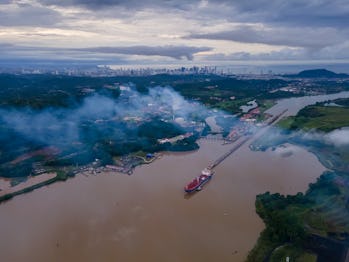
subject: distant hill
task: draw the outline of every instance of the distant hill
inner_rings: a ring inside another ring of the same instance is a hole
[[[290,75],[285,75],[288,77],[307,78],[349,78],[349,75],[347,74],[342,73],[338,74],[334,72],[324,69],[313,69],[311,70],[306,70],[299,72],[301,73]]]

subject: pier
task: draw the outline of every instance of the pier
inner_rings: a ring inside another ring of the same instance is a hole
[[[220,164],[228,157],[236,151],[242,146],[249,140],[254,136],[251,135],[245,135],[235,142],[232,148],[227,152],[214,161],[215,162],[207,167],[207,168],[211,170],[218,166]],[[267,122],[267,124],[260,132],[267,129],[270,126],[277,122],[283,114],[284,115],[288,110],[286,109],[281,112],[281,113],[274,116]]]
[[[221,163],[228,157],[241,147],[243,145],[251,138],[251,136],[247,136],[247,137],[242,138],[242,140],[237,142],[230,150],[223,155],[218,158],[214,163],[207,167],[211,170],[216,167]]]
[[[217,167],[219,165],[227,158],[235,152],[247,142],[252,138],[258,135],[258,134],[262,134],[265,131],[272,125],[276,123],[281,117],[283,115],[289,110],[285,109],[280,113],[270,118],[266,121],[265,122],[265,126],[257,132],[256,131],[253,135],[249,132],[247,132],[234,138],[234,139],[230,141],[220,137],[217,138],[213,137],[203,137],[200,139],[216,140],[221,141],[219,140],[224,140],[224,144],[228,142],[228,141],[233,144],[231,148],[225,153],[218,158],[211,164],[206,168],[202,170],[201,174],[200,176],[195,178],[194,181],[196,181],[202,178],[200,177],[207,174],[205,173],[209,173],[210,180],[212,178],[211,177],[214,173],[213,169]],[[191,191],[187,191],[187,189],[185,189],[185,191],[190,193],[196,191],[194,192],[201,190],[201,185],[198,189]],[[189,198],[191,195],[186,194],[184,198]],[[188,186],[184,187],[187,188]]]
[[[214,136],[201,136],[200,139],[202,139],[212,141],[221,141],[223,142],[230,141],[222,137]]]

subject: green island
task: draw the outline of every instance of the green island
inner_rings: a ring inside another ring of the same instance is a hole
[[[305,147],[316,155],[321,162],[328,170],[319,177],[315,183],[310,184],[305,194],[301,193],[285,196],[278,194],[265,193],[257,196],[256,201],[256,211],[266,224],[266,229],[262,232],[256,245],[248,256],[248,261],[286,261],[286,257],[293,258],[289,261],[345,261],[349,243],[349,143],[338,144],[331,140],[333,132],[349,126],[349,99],[338,99],[304,107],[296,116],[285,118],[279,122],[272,132],[254,142],[252,148],[262,150],[272,149],[285,143],[290,143]]]

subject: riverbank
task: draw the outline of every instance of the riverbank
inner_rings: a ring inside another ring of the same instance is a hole
[[[262,261],[269,257],[271,262],[285,260],[287,256],[292,258],[305,255],[312,251],[315,257],[314,261],[345,261],[349,248],[349,225],[348,200],[349,193],[348,189],[349,181],[348,172],[349,168],[348,161],[348,146],[346,130],[349,122],[348,113],[348,99],[342,98],[332,102],[330,106],[328,102],[308,106],[300,110],[297,115],[284,119],[280,124],[281,129],[268,137],[262,137],[254,148],[266,149],[271,147],[277,150],[287,141],[296,145],[302,145],[315,155],[322,164],[329,169],[317,179],[316,183],[310,184],[306,194],[290,195],[286,197],[279,194],[271,194],[267,193],[258,195],[256,202],[256,211],[266,224],[266,228],[262,233],[257,244],[250,253],[248,261]],[[286,242],[290,248],[282,251],[282,256],[278,250],[283,247]],[[271,258],[277,255],[277,261]],[[332,137],[338,133],[342,136]]]
[[[28,177],[26,181],[19,184],[15,186],[11,186],[10,180],[6,179],[1,179],[0,188],[0,198],[8,194],[12,194],[16,192],[35,185],[38,184],[42,183],[51,179],[52,179],[57,176],[57,173],[53,172],[52,173],[48,173],[42,174],[38,176],[32,176]]]
[[[280,100],[271,108],[266,111],[266,113],[276,116],[282,112],[286,113],[285,116],[291,116],[296,113],[302,108],[307,105],[326,100],[347,97],[349,97],[349,92],[342,92],[336,94],[315,96],[299,97]],[[115,165],[108,166],[112,169],[123,173],[132,174],[135,167],[142,164],[146,164],[153,159],[148,160],[141,156],[131,154],[120,157],[124,161],[119,161],[122,165],[113,166]],[[19,190],[13,189],[11,193],[0,195],[0,202],[11,198],[22,193],[29,192],[47,184],[50,184],[56,181],[65,180],[68,176],[68,174],[61,175],[43,182],[39,181],[35,186],[31,182],[25,189],[25,186]],[[196,138],[191,135],[185,143],[174,146],[170,148],[173,151],[180,151],[195,150],[199,147],[196,143]],[[82,166],[72,174],[84,172],[89,169],[93,173],[99,173],[105,171],[105,167],[97,165],[96,169],[94,163],[84,166]],[[220,131],[221,127],[218,126],[214,117],[208,117],[207,120],[211,127]]]
[[[44,187],[59,181],[64,181],[68,179],[69,175],[67,173],[60,171],[52,172],[43,174],[39,176],[31,177],[28,178],[27,181],[21,183],[15,186],[11,186],[10,181],[2,181],[2,187],[0,191],[0,203],[11,199],[16,196],[31,192],[42,187]]]
[[[149,165],[137,167],[133,176],[106,172],[93,176],[78,176],[63,183],[58,183],[36,190],[30,194],[20,196],[0,206],[0,213],[2,220],[0,231],[3,237],[0,241],[4,251],[1,257],[13,261],[31,261],[80,260],[90,261],[110,259],[124,261],[150,260],[159,261],[211,261],[217,259],[221,261],[243,261],[252,248],[264,226],[254,209],[255,195],[267,191],[291,194],[306,190],[308,183],[313,182],[323,169],[314,156],[306,151],[301,149],[287,158],[273,151],[263,153],[250,151],[247,143],[216,169],[216,175],[205,187],[203,191],[188,199],[184,198],[183,187],[206,166],[227,150],[227,146],[222,146],[220,142],[200,140],[200,148],[197,152],[164,154],[162,158]],[[305,160],[304,168],[295,164]],[[37,248],[45,252],[33,253]],[[19,233],[14,235],[13,228]],[[45,221],[39,218],[45,216]]]
[[[194,152],[182,153],[167,153],[160,159],[149,165],[144,165],[136,168],[133,176],[104,172],[94,176],[78,176],[63,183],[58,183],[36,190],[30,194],[20,196],[0,206],[0,215],[3,221],[0,225],[2,256],[3,260],[18,261],[63,261],[67,260],[84,261],[109,260],[128,261],[150,260],[155,261],[243,261],[256,242],[260,233],[264,228],[264,224],[255,212],[255,196],[267,192],[285,194],[294,194],[307,191],[309,183],[315,182],[317,177],[326,170],[313,154],[299,147],[291,155],[278,151],[254,152],[249,149],[249,142],[240,148],[217,168],[215,177],[205,187],[203,191],[188,198],[184,198],[183,187],[205,167],[227,151],[227,146],[222,146],[220,141],[208,141],[200,140],[200,149]]]

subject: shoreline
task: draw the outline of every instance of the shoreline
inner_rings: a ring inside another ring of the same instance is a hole
[[[89,261],[83,254],[88,253],[92,260],[98,256],[115,258],[121,260],[135,260],[146,257],[156,261],[163,260],[169,254],[155,253],[154,246],[164,245],[176,251],[180,261],[189,256],[189,260],[218,258],[215,252],[219,252],[220,261],[242,261],[253,247],[264,227],[263,222],[255,212],[254,203],[256,194],[267,189],[278,192],[289,193],[306,190],[305,185],[297,178],[278,177],[278,173],[270,175],[271,166],[265,166],[266,170],[261,172],[259,166],[269,160],[271,164],[279,162],[278,155],[273,152],[252,152],[246,144],[235,154],[217,168],[215,177],[203,190],[189,199],[185,198],[182,188],[208,161],[212,161],[228,149],[218,141],[199,140],[200,150],[188,153],[165,153],[162,158],[149,165],[143,165],[135,169],[134,176],[119,175],[112,172],[104,172],[96,175],[78,176],[66,183],[53,183],[49,188],[44,187],[26,196],[16,198],[4,205],[0,205],[0,214],[4,219],[0,232],[7,236],[5,228],[9,227],[12,215],[4,212],[9,208],[16,211],[16,216],[32,222],[37,221],[36,214],[30,210],[41,210],[38,215],[47,213],[47,221],[30,226],[40,235],[37,245],[45,247],[45,259],[54,256],[61,258],[71,257],[70,254]],[[98,252],[94,255],[86,250],[88,238],[92,241],[96,238],[102,237],[103,246],[95,246],[89,251]],[[301,155],[295,154],[287,158],[280,158],[283,163],[295,161],[304,154],[315,164],[313,156],[300,150]],[[192,257],[186,247],[197,251],[202,250],[203,246],[210,245],[210,252]],[[19,230],[23,231],[23,239],[31,239],[32,233],[25,223],[20,223]],[[257,160],[261,158],[254,169],[246,160],[245,153]],[[151,235],[156,245],[147,245],[145,237]],[[127,252],[129,245],[138,251],[132,255]],[[109,239],[115,237],[113,231],[117,229],[116,242],[109,243]],[[290,173],[301,177],[296,169]],[[74,253],[69,253],[69,246],[74,247]],[[282,165],[274,167],[279,170],[283,170]],[[5,245],[13,241],[13,235]],[[12,253],[6,251],[5,258]],[[70,239],[72,232],[76,237]],[[165,237],[168,243],[162,243]],[[100,234],[96,232],[103,232],[103,238]],[[28,246],[36,246],[35,242]],[[56,243],[61,247],[57,250]],[[313,175],[304,179],[309,180]],[[220,245],[219,239],[224,241]],[[111,251],[116,249],[115,254]]]
[[[4,257],[18,256],[17,262],[29,255],[37,261],[46,261],[53,257],[62,260],[76,259],[90,261],[102,257],[115,260],[138,260],[146,258],[156,261],[167,259],[169,249],[176,253],[177,261],[181,260],[196,261],[217,259],[217,253],[221,261],[243,261],[257,241],[265,226],[255,209],[255,195],[269,191],[284,194],[295,194],[300,191],[305,192],[311,183],[326,169],[313,153],[302,147],[290,156],[284,157],[274,151],[256,152],[250,150],[249,145],[254,141],[255,137],[217,168],[215,178],[205,186],[204,190],[189,199],[185,197],[182,187],[199,171],[229,149],[218,141],[198,140],[200,149],[188,152],[166,152],[158,161],[135,168],[133,177],[113,172],[104,172],[92,176],[78,175],[67,183],[53,183],[49,188],[44,186],[27,196],[15,198],[4,205],[0,205],[0,214],[3,218],[0,230],[4,237],[0,242],[5,251]],[[22,240],[17,239],[11,230],[13,216],[17,217],[16,224]],[[26,243],[26,249],[12,250],[17,242]],[[38,247],[46,249],[42,254],[27,253]],[[37,222],[46,213],[47,221]],[[305,166],[299,168],[298,161],[305,161]],[[37,240],[30,243],[35,232]],[[8,209],[15,210],[15,213],[6,213]],[[24,221],[30,221],[30,228]],[[208,252],[200,252],[204,247]],[[150,245],[149,236],[153,239]],[[39,210],[38,214],[31,210]]]
[[[56,177],[58,173],[54,172],[51,172],[47,173],[41,174],[37,176],[29,176],[27,180],[18,184],[15,186],[11,186],[10,182],[8,180],[7,183],[1,183],[2,185],[0,189],[0,198],[3,197],[8,194],[13,194],[17,192],[18,191],[24,190],[27,188],[34,186],[38,184],[44,183]],[[8,179],[1,179],[2,181],[0,182],[4,182]]]
[[[344,97],[349,96],[349,91],[343,91],[338,93],[332,94],[298,97],[289,98],[277,100],[273,106],[266,111],[266,113],[271,113],[274,117],[279,114],[283,110],[281,118],[277,118],[276,122],[284,117],[290,116],[295,114],[302,108],[310,104],[313,104],[317,102],[340,97]],[[8,193],[1,193],[2,191],[0,189],[0,204],[4,201],[8,200],[15,196],[23,193],[28,192],[54,182],[66,180],[70,176],[66,174],[60,177],[58,176],[45,180],[47,181],[41,181],[35,184],[29,183],[29,186],[22,186],[19,190]],[[140,159],[144,163],[137,164],[130,167],[123,167],[115,166],[115,170],[120,173],[131,175],[137,166],[142,166],[146,164],[150,164],[154,162],[159,156],[155,156],[154,158],[149,161],[145,161],[145,158],[140,156],[134,155],[133,157]],[[102,166],[97,168],[89,167],[90,165],[85,166],[87,167],[75,172],[73,176],[87,172],[98,173],[105,171],[109,168],[106,166]],[[286,101],[286,104],[290,102],[292,103],[295,99],[301,101],[302,105],[298,105],[299,108],[295,110],[290,108],[293,107],[289,105],[286,109],[279,106]],[[268,127],[267,125],[266,128],[263,128],[255,133],[251,140],[251,144],[259,136],[260,136],[267,131]],[[173,151],[174,152],[184,153],[185,152],[194,152],[199,149],[194,149],[196,150]],[[328,168],[317,155],[316,153],[310,151],[308,152],[314,153],[317,157],[321,164]],[[155,154],[160,154],[160,157],[163,152],[158,152]],[[233,145],[236,141],[235,141],[229,145]],[[310,99],[309,103],[305,100]],[[199,139],[194,143],[198,143]],[[27,181],[19,184],[27,183]]]

